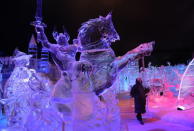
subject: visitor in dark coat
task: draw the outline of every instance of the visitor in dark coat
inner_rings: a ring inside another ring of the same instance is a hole
[[[137,113],[136,118],[137,116],[137,119],[141,122],[139,123],[144,124],[142,118],[142,114],[146,112],[145,105],[146,107],[146,94],[150,91],[148,90],[150,89],[146,88],[143,87],[141,78],[137,78],[136,80],[136,84],[132,87],[130,94],[133,98],[134,97],[135,113]]]

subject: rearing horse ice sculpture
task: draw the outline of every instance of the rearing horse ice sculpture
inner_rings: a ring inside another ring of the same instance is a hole
[[[93,19],[90,20],[82,24],[81,28],[79,30],[78,39],[80,42],[83,48],[83,49],[80,60],[84,60],[89,61],[93,66],[93,74],[91,77],[92,80],[94,85],[94,91],[95,91],[97,95],[99,95],[112,85],[117,75],[117,72],[127,65],[128,62],[142,57],[150,55],[153,49],[154,42],[143,43],[136,48],[132,50],[127,52],[124,56],[118,57],[115,56],[114,52],[110,46],[110,44],[116,41],[121,39],[120,38],[114,27],[112,20],[112,16],[113,15],[109,14],[105,17],[100,16],[99,18]]]

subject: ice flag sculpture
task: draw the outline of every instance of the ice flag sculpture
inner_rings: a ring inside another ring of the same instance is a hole
[[[176,109],[182,110],[194,108],[194,57],[187,67],[183,75],[181,80],[179,92],[178,99],[178,108]]]

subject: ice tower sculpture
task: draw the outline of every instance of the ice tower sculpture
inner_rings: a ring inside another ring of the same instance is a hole
[[[177,109],[182,110],[194,108],[194,57],[187,67],[182,77],[179,90],[178,99],[178,104],[177,102],[178,106]]]
[[[48,73],[50,68],[49,67],[49,52],[47,48],[43,47],[42,46],[41,54],[41,58],[39,62],[39,66],[38,71],[44,73]]]
[[[38,52],[37,45],[33,34],[31,37],[31,39],[28,45],[28,54],[33,56],[32,57],[30,60],[30,66],[29,64],[30,68],[37,69],[37,58]]]

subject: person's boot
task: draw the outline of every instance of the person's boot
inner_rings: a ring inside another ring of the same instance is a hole
[[[141,123],[140,124],[144,125],[144,124],[141,113],[138,113],[136,116],[137,120]]]
[[[143,120],[139,120],[140,124],[143,125],[144,125],[144,124]]]

